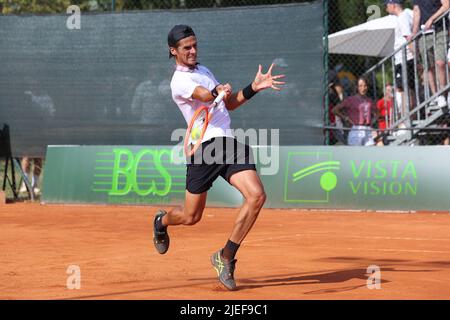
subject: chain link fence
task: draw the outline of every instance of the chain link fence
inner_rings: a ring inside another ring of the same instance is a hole
[[[325,144],[348,144],[348,136],[351,131],[352,126],[343,119],[336,116],[334,108],[346,98],[355,95],[357,88],[358,78],[363,75],[367,80],[368,89],[367,96],[378,106],[379,114],[373,117],[370,129],[377,143],[384,145],[392,144],[387,137],[395,140],[395,135],[408,132],[408,139],[398,140],[398,144],[421,145],[428,145],[449,144],[447,124],[448,120],[445,116],[439,117],[433,121],[423,122],[423,115],[411,117],[407,122],[399,123],[406,107],[399,107],[398,104],[404,104],[405,97],[397,99],[398,92],[395,79],[397,77],[394,63],[386,63],[380,68],[368,73],[370,69],[384,59],[388,54],[374,53],[336,52],[325,43],[325,58],[324,65],[327,70],[324,90],[325,106],[324,110]],[[28,0],[0,0],[0,11],[4,14],[36,14],[65,13],[69,5],[76,5],[84,12],[121,12],[135,10],[174,9],[208,8],[238,6],[249,6],[283,4],[309,2],[300,0],[54,0],[50,1]],[[324,8],[324,26],[329,36],[366,23],[389,16],[383,0],[323,0]],[[382,42],[388,43],[386,34],[380,31],[361,38],[357,47],[362,51],[371,47],[373,43]],[[423,82],[424,74],[424,63],[418,58],[415,75]],[[387,120],[387,112],[391,105],[400,113]],[[403,4],[404,9],[412,9],[413,0],[405,0]],[[410,100],[409,110],[415,107]],[[414,123],[422,121],[419,125]],[[383,116],[385,121],[380,121]]]
[[[412,30],[414,16],[412,0],[403,1],[403,6],[391,5],[388,9],[383,0],[329,0],[325,12],[328,25],[328,79],[328,93],[325,93],[325,124],[327,145],[350,144],[349,137],[355,127],[351,115],[336,107],[344,101],[350,101],[351,97],[357,97],[359,78],[364,77],[368,86],[366,95],[376,106],[377,113],[372,114],[371,123],[361,129],[358,135],[366,137],[359,139],[359,143],[382,145],[449,145],[449,127],[448,105],[430,110],[437,98],[432,99],[440,94],[445,99],[449,89],[437,81],[438,89],[433,90],[430,80],[426,80],[428,73],[423,70],[432,70],[439,80],[439,74],[434,65],[437,59],[427,65],[419,49],[422,40],[425,36],[418,35],[416,40],[410,40],[405,37],[403,48],[394,55],[395,40],[404,29],[404,17],[409,16]],[[445,53],[447,49],[449,24],[447,15],[434,21],[436,25],[444,20],[445,40]],[[408,65],[406,76],[410,93],[402,89],[403,68],[398,65]],[[429,51],[432,55],[439,50],[439,44],[436,44],[436,30],[434,39],[435,43]],[[409,58],[409,49],[415,58]],[[406,59],[402,61],[404,50]],[[401,11],[403,18],[399,18]],[[449,75],[447,66],[447,80]],[[380,51],[381,46],[384,52]]]
[[[308,6],[282,5],[306,2],[287,0],[178,0],[174,1],[160,0],[0,0],[0,56],[3,62],[0,108],[0,119],[12,125],[15,142],[14,156],[43,157],[41,146],[52,144],[128,144],[132,143],[140,145],[170,136],[160,132],[185,125],[181,114],[167,122],[168,115],[166,105],[170,103],[169,73],[166,43],[156,36],[166,23],[176,23],[189,14],[203,26],[214,23],[227,27],[229,35],[238,35],[240,23],[248,29],[250,35],[261,31],[267,38],[267,42],[257,38],[247,39],[248,49],[240,47],[240,53],[232,51],[243,42],[242,37],[230,46],[221,46],[221,38],[207,43],[218,48],[222,52],[208,57],[217,70],[231,61],[240,61],[233,67],[244,75],[234,78],[235,83],[248,81],[246,74],[253,74],[256,61],[268,65],[275,57],[281,68],[288,68],[286,73],[290,80],[281,98],[266,92],[264,97],[259,98],[259,107],[234,118],[235,123],[242,122],[242,127],[271,128],[271,118],[263,115],[264,109],[270,116],[276,100],[286,135],[294,144],[321,143],[321,99],[323,80],[321,74],[321,10],[322,3],[313,0]],[[76,4],[85,14],[82,32],[70,31],[66,22],[67,8]],[[189,13],[183,9],[258,5],[276,5],[271,7],[236,8],[232,10],[193,10]],[[304,125],[298,125],[296,107],[303,108],[302,119],[312,119]],[[174,12],[156,11],[143,14],[134,10],[182,9]],[[93,138],[113,142],[107,143],[88,142]],[[17,189],[23,189],[16,169]],[[223,58],[223,52],[232,52],[229,60]],[[0,176],[4,171],[4,163],[0,158]],[[304,51],[311,56],[303,60]],[[312,72],[301,72],[311,66]],[[162,80],[154,77],[158,74],[163,74]],[[296,43],[290,43],[288,39],[297,39]],[[80,139],[83,132],[89,137]],[[241,11],[249,13],[244,18]],[[23,191],[19,197],[28,196]],[[151,25],[146,22],[153,18]],[[14,197],[10,192],[8,198]]]

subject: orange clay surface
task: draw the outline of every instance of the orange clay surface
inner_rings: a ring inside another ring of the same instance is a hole
[[[21,203],[0,206],[0,299],[189,299],[260,299],[289,300],[314,299],[450,299],[450,215],[446,213],[397,213],[285,210],[263,209],[257,222],[238,252],[235,276],[239,291],[228,292],[218,286],[215,272],[209,262],[210,255],[225,244],[237,213],[236,209],[206,208],[201,223],[190,227],[170,227],[171,247],[166,255],[159,255],[152,245],[152,221],[155,208],[122,206],[64,206]],[[371,264],[381,268],[381,288],[369,290],[367,286],[367,269]],[[68,269],[71,265],[79,266],[81,289],[67,289]]]

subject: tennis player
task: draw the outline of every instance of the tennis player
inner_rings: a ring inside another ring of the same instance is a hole
[[[191,27],[184,25],[175,25],[168,35],[169,56],[175,58],[176,66],[171,82],[172,98],[179,108],[188,124],[197,108],[202,105],[210,104],[220,92],[225,91],[225,97],[215,110],[204,135],[201,146],[192,157],[204,157],[205,150],[212,147],[215,152],[215,158],[220,160],[213,163],[203,161],[199,164],[188,161],[187,168],[185,202],[183,207],[178,207],[169,211],[159,210],[156,214],[154,220],[154,245],[160,254],[166,253],[169,247],[168,226],[185,225],[193,225],[200,221],[205,207],[208,191],[212,186],[213,182],[220,176],[241,192],[245,200],[240,210],[229,238],[224,247],[216,252],[211,257],[211,262],[217,273],[220,282],[229,290],[236,290],[234,275],[236,261],[235,257],[240,245],[254,224],[266,199],[264,188],[257,173],[250,147],[240,143],[231,135],[229,111],[234,110],[250,99],[259,91],[270,88],[279,91],[284,82],[278,81],[285,75],[272,75],[273,63],[264,75],[261,64],[254,80],[245,88],[233,94],[231,84],[220,84],[206,67],[197,62],[197,39]]]

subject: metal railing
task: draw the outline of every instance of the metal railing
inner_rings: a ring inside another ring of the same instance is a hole
[[[446,57],[448,50],[448,30],[450,9],[437,19],[434,25],[442,25],[442,27],[429,30],[422,30],[390,55],[383,59],[364,73],[365,78],[372,79],[374,97],[378,96],[379,86],[381,82],[384,97],[386,97],[386,87],[389,83],[393,88],[392,107],[385,117],[386,125],[385,134],[389,135],[389,140],[394,144],[407,144],[418,138],[419,134],[425,135],[430,131],[425,129],[432,127],[436,130],[448,131],[448,128],[435,125],[448,113],[448,104],[446,95],[450,89],[449,79],[449,67],[447,57],[444,61],[445,67],[444,83],[440,83],[440,76],[435,58],[437,50],[443,50]],[[402,81],[401,86],[404,90],[400,89],[396,80],[400,68]],[[443,37],[443,48],[437,46],[440,41],[439,37]],[[401,54],[401,64],[396,63],[396,57]],[[408,63],[413,66],[412,74],[408,72]],[[413,58],[408,60],[408,51],[412,53]],[[391,98],[385,98],[385,106],[389,105],[386,101]],[[429,59],[431,54],[434,59]],[[422,58],[419,52],[423,52]],[[430,60],[434,65],[430,66]],[[400,130],[403,134],[397,134]],[[427,42],[431,40],[433,44]],[[419,50],[420,45],[423,49]],[[412,81],[414,84],[411,89]]]

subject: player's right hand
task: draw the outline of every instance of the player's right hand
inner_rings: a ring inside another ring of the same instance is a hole
[[[216,87],[216,89],[219,94],[223,91],[225,91],[224,101],[225,100],[226,100],[231,96],[232,92],[232,88],[230,84],[228,83],[224,84],[221,84]]]

